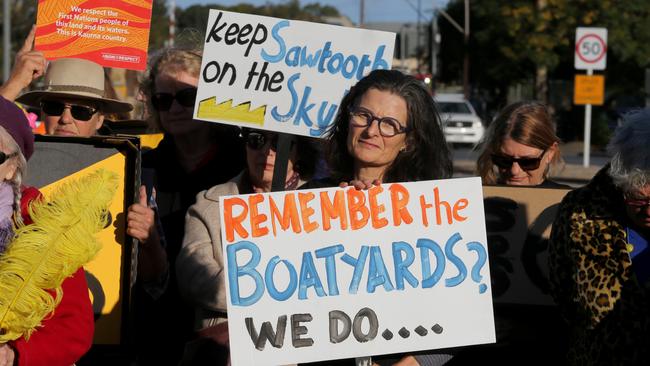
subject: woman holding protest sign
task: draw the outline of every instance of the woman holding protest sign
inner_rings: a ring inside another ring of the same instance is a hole
[[[199,340],[190,343],[186,349],[184,365],[225,364],[228,355],[227,348],[226,301],[222,249],[220,233],[219,196],[271,191],[278,139],[278,133],[259,130],[243,129],[242,134],[246,143],[247,168],[229,182],[215,186],[198,194],[196,203],[187,211],[185,235],[176,265],[180,289],[184,296],[195,305],[195,328],[200,336]],[[295,190],[313,175],[316,163],[316,150],[309,137],[295,137],[290,150],[285,186],[285,190]]]
[[[607,148],[612,157],[611,162],[599,171],[587,185],[567,194],[562,201],[552,229],[549,250],[551,293],[570,327],[567,365],[650,365],[650,269],[648,241],[650,237],[650,121],[650,108],[626,114],[622,127],[618,128]]]
[[[478,146],[481,153],[477,163],[477,174],[481,176],[484,185],[502,185],[522,187],[549,188],[571,188],[548,179],[550,168],[562,162],[559,146],[560,139],[556,135],[554,122],[546,105],[536,101],[522,101],[510,105],[503,109],[489,126],[486,134]],[[458,358],[472,363],[492,359],[506,365],[517,365],[522,363],[539,364],[559,362],[566,347],[562,332],[563,324],[556,307],[545,305],[507,304],[502,301],[494,304],[497,344],[481,346],[466,349],[459,353]],[[544,348],[545,353],[535,360],[530,360],[530,354]],[[537,251],[545,249],[548,241],[540,239]],[[491,262],[492,268],[499,268],[498,254],[494,253],[490,259],[498,258],[496,262]],[[522,242],[512,244],[518,247],[534,246]],[[507,264],[512,274],[512,261],[508,259]]]
[[[451,177],[453,166],[441,126],[438,110],[431,96],[418,80],[394,70],[375,70],[359,81],[343,98],[336,118],[326,134],[326,147],[331,177],[307,183],[303,188],[315,188],[352,185],[359,189],[366,189],[375,184],[443,179]],[[375,361],[381,364],[410,365],[444,365],[454,356],[442,353],[421,353],[416,355],[378,357]],[[342,360],[339,364],[351,364]]]
[[[139,202],[130,207],[127,214],[127,233],[138,240],[140,244],[138,255],[137,329],[140,334],[137,338],[143,342],[138,346],[141,364],[172,364],[178,361],[182,355],[184,342],[191,336],[192,310],[181,300],[173,267],[181,246],[184,230],[184,218],[188,208],[195,202],[196,194],[215,185],[223,183],[235,176],[244,167],[244,151],[238,128],[193,120],[193,112],[200,72],[202,51],[193,47],[185,48],[177,47],[160,50],[150,61],[150,68],[142,86],[151,115],[150,121],[154,128],[163,132],[164,138],[156,148],[143,154],[142,161],[142,183]],[[190,43],[200,43],[200,38]]]
[[[480,155],[477,164],[477,174],[481,176],[484,184],[499,184],[523,186],[536,186],[546,188],[570,188],[547,179],[550,167],[562,162],[559,146],[560,139],[555,135],[555,126],[547,107],[543,103],[532,101],[514,103],[506,107],[489,126],[486,135],[479,144]]]
[[[326,135],[326,147],[331,177],[323,180],[309,182],[305,187],[313,188],[352,183],[359,187],[368,187],[374,183],[385,183],[442,179],[452,177],[452,161],[442,132],[439,114],[430,94],[416,79],[393,70],[375,70],[358,82],[342,100],[337,117]]]

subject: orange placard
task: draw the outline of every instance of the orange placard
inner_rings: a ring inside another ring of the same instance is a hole
[[[91,60],[104,66],[137,70],[146,69],[147,50],[151,20],[152,0],[39,0],[38,5],[37,24],[35,45],[37,50],[42,51],[48,60],[63,58],[81,58]]]
[[[579,105],[602,105],[604,101],[604,75],[579,75],[575,75],[574,90],[574,104]]]

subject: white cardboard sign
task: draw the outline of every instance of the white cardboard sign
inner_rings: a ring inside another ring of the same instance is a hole
[[[604,70],[606,67],[607,41],[607,28],[581,27],[576,28],[575,50],[574,65],[576,69],[583,70]]]
[[[220,197],[220,206],[232,365],[276,365],[434,349],[495,342],[492,298],[481,182],[478,177],[435,181],[386,184],[362,192],[353,188],[335,188]]]
[[[395,34],[390,33],[222,11],[212,9],[209,15],[197,97],[194,113],[195,119],[314,137],[319,137],[334,120],[340,101],[351,86],[374,69],[389,69],[392,63]]]

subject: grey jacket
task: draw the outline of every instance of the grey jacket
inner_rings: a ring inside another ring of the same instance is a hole
[[[252,191],[247,179],[243,179],[244,171],[228,182],[199,193],[196,199],[196,203],[188,209],[185,220],[185,232],[182,246],[176,261],[177,278],[180,291],[183,297],[195,306],[195,318],[194,327],[196,331],[226,320],[227,305],[226,296],[224,259],[220,233],[219,200],[221,196],[234,195]],[[306,182],[301,179],[297,185],[301,185]]]
[[[215,186],[208,190],[200,192],[197,196],[196,203],[188,209],[185,221],[185,233],[182,246],[176,262],[176,268],[179,287],[181,294],[195,306],[195,329],[199,330],[226,320],[225,270],[220,232],[219,201],[220,196],[239,194],[238,184],[241,180],[242,173],[227,183]]]

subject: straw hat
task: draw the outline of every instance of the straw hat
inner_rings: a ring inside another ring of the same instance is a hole
[[[100,102],[102,113],[115,113],[128,112],[132,110],[133,106],[129,103],[105,97],[104,82],[104,71],[102,66],[91,61],[82,59],[71,58],[65,59],[56,59],[50,63],[44,77],[44,85],[43,89],[28,92],[20,96],[16,101],[27,105],[36,107],[40,107],[40,103],[43,98],[62,99],[85,99]]]

